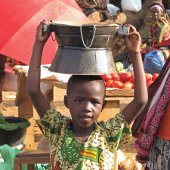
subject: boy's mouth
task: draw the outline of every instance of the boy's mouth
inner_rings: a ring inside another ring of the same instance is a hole
[[[79,116],[81,117],[79,118],[84,119],[92,119],[93,116],[90,114],[83,114]]]

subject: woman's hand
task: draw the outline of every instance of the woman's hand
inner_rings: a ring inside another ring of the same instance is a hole
[[[35,41],[36,43],[45,44],[48,39],[50,35],[50,33],[49,32],[45,32],[43,35],[43,27],[46,23],[47,26],[47,22],[44,20],[42,21],[41,21],[39,25],[38,24],[36,32]]]
[[[135,27],[131,25],[126,25],[129,26],[129,32],[128,34],[125,38],[126,47],[128,51],[129,54],[131,55],[140,53],[141,47],[141,37],[139,33],[140,32],[137,32]]]

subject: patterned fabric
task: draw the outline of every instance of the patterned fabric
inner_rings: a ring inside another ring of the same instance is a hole
[[[157,134],[157,137],[168,140],[170,140],[170,122],[169,124],[170,120],[170,99],[167,107],[166,110],[166,111],[162,119],[161,118],[161,122],[160,122]]]
[[[156,138],[155,140],[149,156],[149,160],[146,165],[146,170],[170,170],[170,142],[169,140],[159,139],[161,138]]]
[[[168,40],[170,37],[170,23],[169,18],[167,18],[166,13],[164,17],[163,15],[162,18],[160,20],[156,21],[151,18],[152,19],[148,19],[148,22],[147,20],[146,25],[144,25],[140,31],[141,36],[144,41],[148,39],[151,47],[153,47],[160,43],[160,42]]]
[[[148,159],[150,151],[150,149],[152,146],[154,139],[156,136],[156,135],[160,121],[164,114],[167,106],[170,99],[170,71],[169,64],[167,65],[168,70],[166,73],[166,74],[155,94],[151,101],[150,106],[148,109],[147,114],[144,120],[141,125],[140,130],[141,131],[142,129],[142,133],[135,142],[135,146],[137,150],[137,159],[140,163],[144,163]]]
[[[111,170],[114,165],[114,152],[119,148],[125,145],[131,138],[131,134],[129,125],[126,122],[122,114],[117,114],[114,118],[110,119],[106,122],[101,122],[95,123],[95,129],[89,137],[87,142],[83,143],[78,141],[75,137],[71,129],[71,120],[65,117],[58,112],[52,108],[49,108],[47,112],[43,118],[39,120],[39,124],[43,129],[45,135],[49,141],[50,145],[50,150],[52,170],[58,170],[62,169],[66,170],[93,170],[91,169],[98,170]]]

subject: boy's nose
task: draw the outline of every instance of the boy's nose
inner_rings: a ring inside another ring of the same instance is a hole
[[[89,102],[85,102],[84,104],[83,111],[87,111],[86,112],[91,110],[91,103]]]

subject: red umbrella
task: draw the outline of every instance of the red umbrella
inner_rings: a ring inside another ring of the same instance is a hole
[[[5,1],[1,0],[0,5],[1,16],[0,17],[0,53],[24,63],[28,65],[30,58],[34,41],[35,33],[37,25],[44,19],[48,20],[67,21],[73,21],[77,20],[81,22],[82,21],[88,21],[87,17],[83,13],[74,0],[19,0]],[[50,64],[56,52],[57,48],[57,43],[53,41],[50,37],[44,49],[42,61],[42,64]]]

